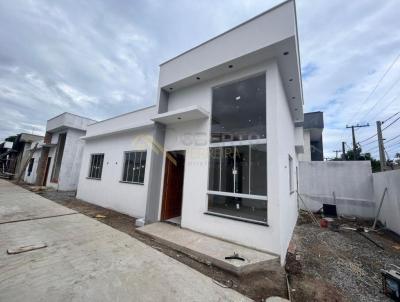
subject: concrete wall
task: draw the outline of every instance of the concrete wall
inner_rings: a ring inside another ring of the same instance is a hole
[[[375,205],[373,187],[373,182],[370,161],[330,161],[328,162],[300,162],[300,169],[299,192],[303,198],[307,206],[313,211],[317,211],[321,208],[323,203],[334,204],[333,193],[335,191],[338,214],[342,214],[353,215],[366,218],[372,218],[375,214]],[[301,207],[304,208],[303,204],[300,202]]]
[[[47,131],[52,133],[66,128],[72,128],[80,130],[84,130],[88,127],[87,126],[97,121],[91,119],[65,112],[66,113],[64,113],[53,118],[47,121],[46,130]]]
[[[373,174],[374,193],[374,198],[376,202],[376,208],[378,208],[385,188],[388,188],[388,190],[383,201],[381,211],[379,216],[379,220],[384,224],[391,230],[395,232],[400,235],[400,170],[391,171],[376,173]]]
[[[86,140],[84,149],[77,193],[77,197],[88,202],[107,208],[113,209],[122,213],[135,217],[143,217],[145,216],[151,157],[151,130],[144,130],[103,137],[99,139]],[[147,150],[147,155],[145,173],[144,185],[125,183],[120,182],[122,178],[125,151],[133,151],[135,150]],[[101,180],[91,179],[87,178],[90,165],[90,155],[94,153],[104,153],[104,159]]]
[[[34,162],[32,170],[30,175],[28,177],[28,173],[29,163],[25,171],[24,177],[24,181],[29,184],[35,184],[36,180],[37,173],[37,169],[39,161],[41,154],[41,149],[39,149],[35,151],[32,158],[34,159]]]
[[[102,121],[93,124],[88,127],[87,131],[86,136],[94,136],[117,131],[121,131],[123,129],[127,129],[135,127],[144,123],[150,123],[151,121],[150,119],[155,116],[156,112],[156,105],[148,107],[142,109],[131,112],[118,116]]]
[[[84,143],[80,138],[85,135],[85,131],[71,128],[67,130],[66,142],[63,155],[59,176],[58,189],[64,191],[72,191],[77,189],[81,163],[82,159],[82,155]]]
[[[274,165],[268,168],[268,192],[275,190],[279,190],[271,196],[269,195],[268,201],[273,209],[280,208],[274,212],[271,212],[271,216],[279,212],[280,255],[282,264],[284,263],[288,246],[292,236],[293,231],[297,221],[298,213],[296,190],[296,167],[298,167],[298,159],[295,147],[295,143],[298,136],[299,129],[295,127],[288,104],[288,99],[285,94],[278,67],[275,63],[267,72],[267,77],[271,79],[266,81],[271,85],[267,87],[269,100],[267,100],[268,107],[267,111],[269,110],[267,122],[268,152],[269,152],[267,165]],[[293,183],[293,188],[290,188],[290,180],[289,155],[293,161],[292,177]],[[301,130],[299,134],[303,134]]]
[[[304,130],[303,134],[304,144],[304,152],[300,154],[299,155],[299,160],[302,161],[311,161],[311,148],[310,131],[308,130]]]

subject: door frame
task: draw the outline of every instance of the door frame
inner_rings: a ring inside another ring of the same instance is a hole
[[[43,180],[42,186],[46,186],[47,184],[48,176],[50,168],[51,160],[53,158],[48,156],[46,160],[45,171],[44,179]]]
[[[184,155],[184,164],[183,173],[182,188],[181,209],[181,217],[182,215],[182,211],[184,196],[184,191],[186,168],[186,155],[187,153],[185,149],[173,149],[169,150],[164,151],[162,171],[162,184],[160,198],[161,200],[159,210],[159,221],[165,221],[164,214],[164,193],[166,186],[166,165],[167,161],[168,153],[177,152],[182,152]]]

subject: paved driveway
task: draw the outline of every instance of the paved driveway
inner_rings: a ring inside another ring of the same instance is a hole
[[[250,301],[249,299],[230,289],[223,288],[215,284],[211,279],[125,234],[95,220],[61,206],[3,180],[0,180],[0,301],[179,301]],[[40,243],[45,242],[49,247],[37,250],[9,256],[6,251],[10,248]]]

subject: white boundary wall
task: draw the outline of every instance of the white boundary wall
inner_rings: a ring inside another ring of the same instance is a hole
[[[378,219],[390,229],[400,235],[400,170],[395,170],[386,172],[374,173],[373,175],[374,191],[374,195],[378,208],[385,188],[388,188],[388,190],[383,201],[381,211]]]
[[[312,162],[300,162],[299,192],[304,201],[309,209],[313,211],[319,211],[324,203],[337,205],[338,214],[351,215],[366,218],[373,218],[375,215],[375,204],[371,166],[369,161],[332,161],[324,162],[314,161]],[[305,208],[299,199],[300,208]],[[334,200],[333,193],[335,193],[336,200]]]

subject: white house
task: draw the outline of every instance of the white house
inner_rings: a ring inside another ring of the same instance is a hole
[[[67,191],[72,191],[77,189],[83,149],[84,143],[80,138],[86,134],[86,129],[89,124],[97,122],[91,119],[66,112],[48,120],[46,126],[46,134],[43,142],[40,143],[39,148],[34,154],[32,159],[25,172],[25,181],[37,185],[51,187],[58,190]]]
[[[157,105],[88,126],[77,194],[78,198],[137,217],[145,217],[146,223],[168,220],[179,224],[185,228],[279,255],[283,262],[297,217],[297,200],[296,195],[298,156],[303,150],[303,103],[295,7],[294,1],[287,1],[220,35],[160,65]]]

